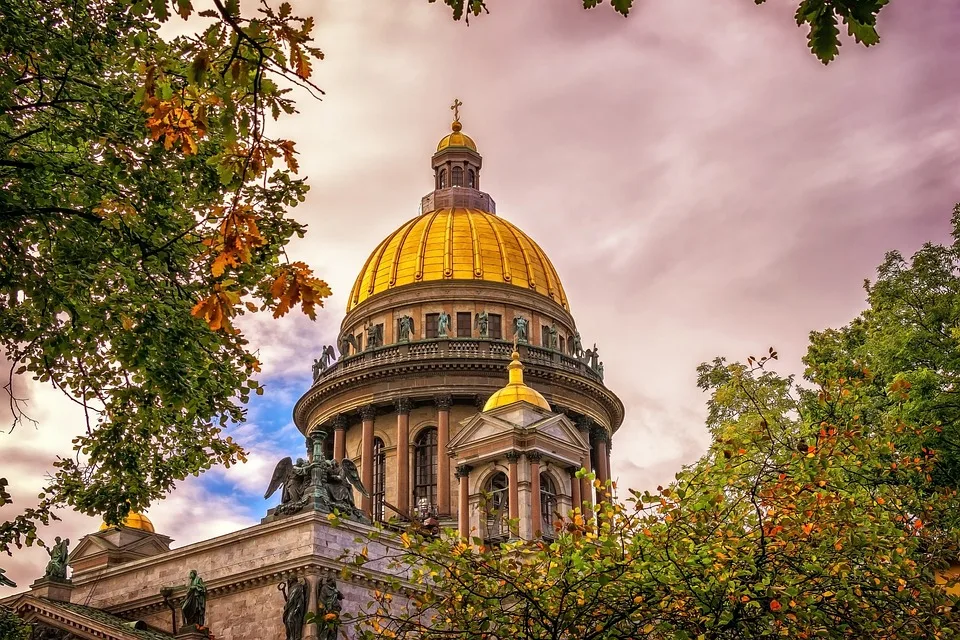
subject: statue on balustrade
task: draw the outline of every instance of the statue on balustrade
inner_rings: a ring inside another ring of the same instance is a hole
[[[366,327],[367,337],[367,349],[371,349],[379,347],[383,345],[383,324],[371,324]]]
[[[571,355],[578,359],[582,359],[585,353],[583,349],[582,344],[580,333],[577,331],[574,335],[570,342],[570,347]]]
[[[318,588],[317,616],[318,630],[317,640],[337,640],[340,623],[340,615],[342,611],[343,594],[339,591],[336,579],[331,576],[326,576],[319,581]]]
[[[598,368],[598,348],[595,342],[593,349],[588,349],[586,353],[587,359],[590,367],[596,371]]]
[[[604,378],[604,368],[602,360],[598,365],[597,370],[597,372],[601,380],[601,382]]]
[[[514,319],[514,333],[515,337],[518,342],[527,343],[528,341],[528,332],[529,320],[522,316],[516,316]]]
[[[304,623],[307,611],[307,592],[308,586],[305,580],[299,577],[289,577],[286,582],[278,584],[278,589],[282,592],[284,599],[283,619],[286,635],[286,640],[302,640]]]
[[[356,354],[360,351],[359,346],[355,337],[353,334],[344,335],[340,342],[340,349],[341,357],[345,357],[351,353],[351,346],[352,348],[352,353]]]
[[[548,329],[549,337],[549,345],[548,345],[550,349],[557,350],[559,345],[558,330],[555,324],[551,324]]]
[[[313,371],[313,379],[316,380],[322,372],[326,370],[336,359],[336,353],[333,345],[326,345],[322,348],[321,357],[322,358],[314,360]]]
[[[448,338],[451,319],[450,315],[445,312],[440,312],[437,322],[437,336],[441,338]]]
[[[478,330],[479,336],[481,338],[489,338],[489,317],[487,311],[483,311],[475,314],[475,325]]]
[[[398,342],[408,342],[411,336],[414,332],[414,319],[410,316],[405,315],[400,317],[398,323]]]

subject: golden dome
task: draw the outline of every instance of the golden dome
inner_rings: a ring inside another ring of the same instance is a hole
[[[121,524],[124,527],[141,530],[153,533],[155,532],[154,525],[147,516],[130,511]],[[103,531],[112,527],[105,522],[100,525],[100,530]]]
[[[483,411],[486,412],[496,408],[506,406],[521,401],[537,406],[550,411],[550,405],[540,393],[525,384],[523,380],[523,366],[519,359],[519,352],[513,351],[512,360],[507,367],[508,371],[509,381],[507,385],[490,396],[484,406]]]
[[[496,215],[475,209],[437,209],[411,219],[381,242],[367,260],[353,287],[347,306],[348,312],[371,296],[408,284],[442,280],[478,280],[510,284],[547,296],[568,310],[567,300],[558,275],[543,250],[521,230]]]
[[[440,140],[437,147],[437,153],[450,147],[464,147],[478,153],[477,147],[472,138],[461,132],[462,124],[458,121],[454,121],[451,126],[452,132]]]

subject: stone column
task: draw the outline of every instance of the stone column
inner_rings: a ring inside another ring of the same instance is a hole
[[[593,458],[590,446],[590,432],[593,422],[591,418],[583,416],[577,422],[577,429],[588,443],[588,447],[584,463],[584,467],[589,471],[595,471]],[[581,499],[589,503],[593,503],[593,487],[591,481],[585,477],[580,479],[581,487]],[[584,514],[586,517],[587,513],[585,510]]]
[[[333,456],[336,461],[342,461],[345,455],[345,432],[347,425],[347,417],[341,414],[336,416],[333,421],[333,426],[334,430],[333,434],[334,438],[333,443]]]
[[[397,506],[401,513],[402,517],[410,517],[410,488],[409,484],[410,474],[409,465],[410,461],[409,444],[409,414],[411,410],[411,401],[406,398],[401,398],[396,401],[397,421],[397,455],[396,466]]]
[[[450,460],[447,450],[447,446],[449,442],[449,412],[452,405],[452,395],[443,393],[435,398],[438,409],[437,454],[437,477],[438,513],[441,518],[449,516],[451,499],[450,474]]]
[[[518,451],[512,450],[506,453],[506,457],[508,461],[508,481],[509,517],[511,520],[519,518],[519,491],[518,462],[521,455]]]
[[[579,469],[578,467],[570,467],[568,471],[570,475],[571,489],[571,500],[573,508],[582,508],[581,487],[580,481],[576,476],[576,474]]]
[[[376,414],[376,407],[372,405],[366,405],[361,408],[362,428],[361,457],[361,481],[368,492],[372,491],[373,479],[373,456],[374,422]],[[362,497],[361,508],[368,517],[372,517],[372,497]]]
[[[597,492],[597,502],[610,500],[608,494],[609,488],[605,486],[609,478],[607,443],[609,437],[605,428],[601,426],[594,426],[591,431],[593,447],[593,458],[596,468],[597,480],[601,483],[601,487]]]
[[[306,576],[307,586],[308,591],[307,596],[307,613],[317,613],[317,599],[319,575],[311,573]],[[315,640],[318,635],[318,628],[316,624],[307,624],[304,629],[303,640]]]
[[[472,469],[471,465],[461,464],[456,467],[456,474],[459,481],[458,527],[461,537],[469,541],[470,539],[470,520],[469,497],[469,474]]]
[[[526,452],[526,457],[529,463],[529,468],[531,487],[531,514],[532,528],[531,526],[532,539],[537,539],[542,535],[543,527],[541,515],[541,496],[540,469],[541,453],[536,451]]]

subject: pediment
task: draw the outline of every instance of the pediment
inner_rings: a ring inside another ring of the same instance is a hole
[[[589,451],[589,443],[566,415],[551,413],[524,402],[520,402],[489,412],[476,414],[461,423],[463,427],[448,445],[449,451],[454,452],[480,442],[493,440],[499,436],[515,433],[521,434],[526,437],[536,435],[546,440],[570,449],[581,452]]]
[[[58,602],[37,598],[26,593],[14,602],[12,607],[15,613],[26,622],[36,627],[64,632],[63,637],[86,639],[117,640],[173,640],[174,636],[137,621],[128,621],[101,610],[74,603]],[[53,633],[47,633],[51,637],[59,637]]]
[[[589,443],[571,421],[564,414],[554,414],[531,426],[528,430],[533,431],[541,436],[569,446],[575,449],[586,451],[590,448]]]

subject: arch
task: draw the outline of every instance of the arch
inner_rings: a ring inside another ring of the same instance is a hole
[[[445,168],[440,168],[437,174],[437,188],[440,189],[446,188],[447,176]]]
[[[553,530],[552,526],[556,516],[559,506],[558,499],[560,495],[560,489],[551,474],[545,471],[540,473],[540,524],[542,532],[549,532]]]
[[[384,522],[384,509],[386,478],[386,455],[384,441],[379,437],[375,437],[373,443],[373,485],[370,489],[372,500],[372,519],[376,522]]]
[[[481,517],[481,524],[483,528],[483,536],[486,541],[497,541],[506,539],[510,537],[509,522],[509,499],[510,495],[508,475],[503,471],[497,468],[481,486],[483,495]]]
[[[451,186],[454,186],[458,187],[463,186],[463,168],[459,166],[454,166],[451,171]]]
[[[470,168],[467,172],[467,187],[477,189],[476,173],[474,169]]]
[[[428,509],[431,513],[437,506],[438,454],[438,431],[436,426],[429,426],[419,430],[413,441],[413,453],[414,457],[413,472],[413,508],[418,511]]]

